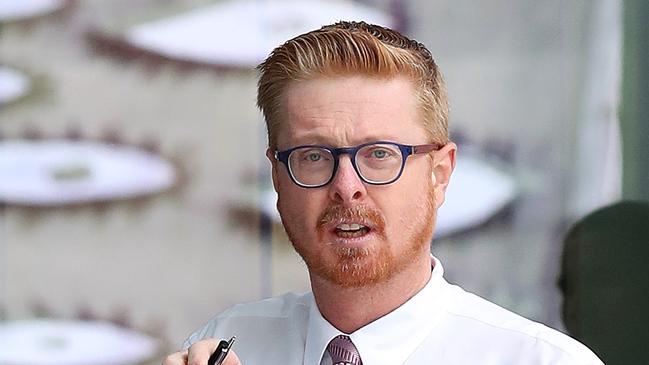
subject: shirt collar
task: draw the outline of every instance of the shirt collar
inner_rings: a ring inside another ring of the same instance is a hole
[[[395,310],[349,335],[365,364],[402,364],[406,360],[431,332],[443,315],[445,306],[445,299],[443,293],[443,267],[438,259],[432,256],[433,266],[431,278],[423,289]],[[308,325],[305,348],[304,364],[319,364],[329,342],[334,337],[343,333],[331,325],[321,314],[318,309],[314,298],[311,293]]]

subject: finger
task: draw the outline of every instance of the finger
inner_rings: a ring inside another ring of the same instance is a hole
[[[185,365],[187,364],[187,360],[188,352],[186,349],[185,351],[181,351],[173,353],[169,355],[163,360],[162,365]]]
[[[210,338],[196,342],[196,343],[189,347],[187,365],[206,365],[210,356],[216,349],[220,341],[220,340]]]
[[[222,365],[242,365],[238,357],[235,352],[231,350],[227,355]]]

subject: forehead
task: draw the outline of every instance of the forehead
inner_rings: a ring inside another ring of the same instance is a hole
[[[284,121],[278,131],[278,147],[282,148],[303,144],[325,144],[335,146],[349,146],[375,140],[388,140],[404,143],[425,143],[426,134],[421,121],[414,85],[409,79],[402,77],[386,79],[363,76],[347,76],[345,77],[324,77],[306,81],[299,81],[289,84],[285,94],[284,102],[286,114]]]

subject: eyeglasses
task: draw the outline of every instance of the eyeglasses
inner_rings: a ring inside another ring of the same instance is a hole
[[[442,146],[438,144],[407,145],[386,141],[377,141],[362,144],[355,147],[334,148],[318,145],[304,145],[281,151],[275,151],[275,158],[287,166],[289,175],[294,183],[305,188],[316,188],[324,186],[331,182],[338,168],[340,155],[346,154],[350,155],[352,165],[358,175],[363,182],[374,185],[384,185],[392,183],[399,179],[403,171],[408,156],[416,154],[423,154],[438,150]]]

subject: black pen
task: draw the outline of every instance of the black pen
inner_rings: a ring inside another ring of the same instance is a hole
[[[220,365],[225,359],[237,336],[233,336],[229,341],[223,340],[220,341],[219,344],[214,352],[210,357],[208,361],[208,365]]]

